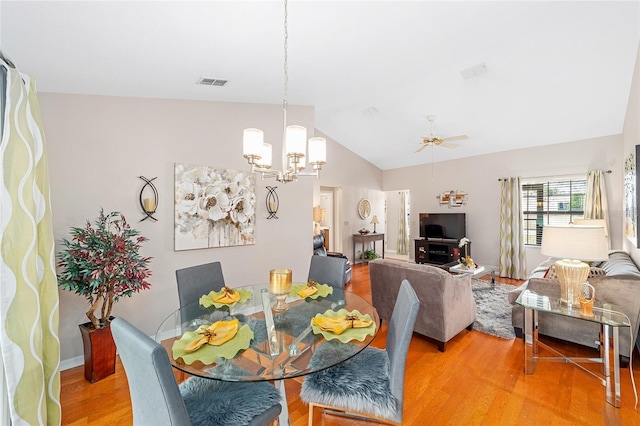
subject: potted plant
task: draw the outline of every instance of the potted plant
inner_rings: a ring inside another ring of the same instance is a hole
[[[379,257],[377,253],[373,250],[371,249],[366,249],[363,254],[363,258],[367,260],[373,260]]]
[[[86,298],[90,306],[86,314],[91,322],[80,325],[85,353],[85,378],[92,383],[115,372],[115,348],[109,327],[113,305],[122,297],[130,297],[135,293],[151,287],[147,280],[151,273],[148,264],[151,258],[141,256],[139,252],[141,244],[148,239],[142,236],[139,231],[132,229],[122,214],[116,211],[105,214],[102,208],[93,226],[89,220],[83,228],[71,227],[71,239],[62,239],[63,250],[57,253],[59,270],[58,275],[58,285],[65,290],[72,291]],[[95,316],[98,309],[100,317]]]

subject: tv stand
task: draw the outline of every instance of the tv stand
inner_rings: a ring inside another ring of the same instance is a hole
[[[443,238],[429,238],[425,239],[415,239],[415,263],[423,263],[441,265],[459,260],[460,256],[463,253],[463,249],[458,246],[459,240]],[[467,254],[471,256],[471,243],[467,243]]]

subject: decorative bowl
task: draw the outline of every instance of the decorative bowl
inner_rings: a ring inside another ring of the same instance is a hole
[[[365,235],[370,233],[371,232],[367,229],[362,229],[358,231],[361,235]]]

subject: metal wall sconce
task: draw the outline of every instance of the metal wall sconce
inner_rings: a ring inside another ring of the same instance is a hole
[[[156,186],[151,182],[157,178],[148,179],[143,176],[139,176],[145,183],[140,191],[139,198],[140,206],[145,215],[140,221],[143,221],[147,219],[151,219],[156,222],[158,220],[152,215],[156,212],[158,204],[158,192]],[[150,189],[151,193],[148,193]]]
[[[456,190],[449,190],[451,191],[446,191],[436,196],[436,197],[441,205],[447,205],[450,207],[460,207],[463,205],[467,206],[468,193]]]
[[[266,186],[268,193],[266,199],[266,204],[267,210],[269,214],[267,219],[279,219],[276,215],[277,211],[279,207],[279,199],[277,194],[275,191],[277,187]]]

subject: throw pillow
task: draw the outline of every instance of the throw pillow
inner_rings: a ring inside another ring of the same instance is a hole
[[[555,265],[551,265],[547,270],[544,276],[544,278],[555,279],[557,280],[559,278],[555,269]]]

